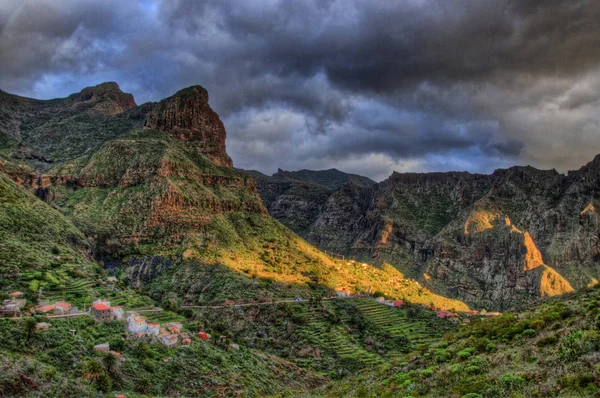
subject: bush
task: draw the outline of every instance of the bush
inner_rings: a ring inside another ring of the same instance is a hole
[[[495,343],[491,342],[487,344],[485,348],[485,351],[492,353],[496,352],[497,351],[497,347]]]
[[[432,368],[428,368],[421,371],[421,375],[425,377],[429,377],[433,375],[433,370]]]
[[[558,337],[555,335],[550,335],[539,339],[536,344],[537,344],[538,347],[542,347],[556,344],[558,341]]]
[[[459,359],[466,359],[468,358],[477,351],[474,347],[469,347],[457,352],[456,355]]]
[[[461,398],[482,398],[482,395],[475,393],[469,393],[467,394],[462,396]]]
[[[520,389],[525,385],[526,381],[525,379],[519,376],[515,376],[510,374],[505,374],[500,378],[499,383],[504,390],[510,391],[514,391]]]
[[[522,336],[526,337],[530,337],[535,335],[538,332],[534,329],[527,329],[523,331]]]
[[[477,366],[472,365],[465,368],[465,373],[469,374],[474,375],[482,373],[482,369]]]

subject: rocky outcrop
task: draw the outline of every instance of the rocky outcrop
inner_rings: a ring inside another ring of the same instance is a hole
[[[257,178],[258,189],[271,214],[323,250],[357,259],[381,264],[390,263],[435,291],[464,300],[471,305],[504,310],[546,295],[556,295],[586,286],[600,278],[600,203],[597,196],[600,191],[600,155],[586,166],[564,175],[552,170],[539,170],[528,166],[497,170],[491,176],[461,172],[437,173],[394,173],[385,181],[365,189],[349,183],[337,189],[320,186],[322,194],[316,201],[308,195],[301,196],[302,207],[294,204],[300,200],[287,194],[298,190],[299,182],[288,179],[284,190],[272,189],[283,185],[278,176]],[[294,208],[294,218],[308,220],[300,229],[279,208]]]
[[[223,124],[219,117],[208,105],[208,93],[202,86],[193,86],[179,91],[173,96],[160,101],[149,114],[144,123],[145,128],[155,129],[167,132],[176,139],[188,142],[196,148],[199,153],[207,157],[217,165],[232,167],[232,162],[225,149],[226,132]]]
[[[113,82],[106,82],[96,86],[84,88],[79,94],[75,94],[69,97],[73,101],[71,106],[77,108],[89,108],[94,111],[107,115],[115,115],[124,112],[137,106],[132,94],[122,92],[117,83]]]

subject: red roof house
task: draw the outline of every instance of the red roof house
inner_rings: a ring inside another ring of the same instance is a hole
[[[210,339],[210,335],[207,333],[203,332],[199,332],[197,336],[203,340],[208,341]]]

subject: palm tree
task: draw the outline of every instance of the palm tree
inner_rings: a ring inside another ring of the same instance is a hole
[[[91,381],[95,381],[100,379],[100,377],[104,374],[104,370],[102,366],[99,362],[95,360],[85,362],[83,377]]]
[[[33,317],[29,317],[24,320],[24,328],[27,335],[27,341],[29,341],[36,331],[36,327],[37,323],[36,321]]]
[[[109,392],[112,388],[113,383],[112,382],[111,378],[107,375],[105,374],[101,374],[103,375],[100,375],[96,382],[97,384],[98,389],[103,392]]]
[[[117,358],[111,351],[104,356],[103,361],[104,366],[107,372],[111,374],[114,374],[116,370],[117,366]]]
[[[151,386],[151,382],[149,378],[145,377],[144,377],[137,383],[134,389],[137,392],[144,394],[148,394],[150,390]]]

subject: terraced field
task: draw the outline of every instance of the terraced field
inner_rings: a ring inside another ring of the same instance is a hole
[[[440,333],[436,331],[437,325],[435,319],[428,319],[424,317],[410,318],[407,315],[407,311],[403,309],[383,305],[372,300],[357,300],[356,304],[367,320],[371,322],[377,327],[382,329],[394,337],[398,337],[402,336],[408,338],[412,343],[417,344],[428,343],[440,337]]]
[[[145,316],[149,322],[157,323],[161,324],[171,322],[185,322],[186,318],[178,314],[168,311],[163,311],[159,312],[146,312],[140,313]]]
[[[334,325],[326,318],[326,314],[320,307],[312,307],[305,312],[307,323],[298,332],[300,337],[309,344],[316,347],[320,347],[327,354],[341,359],[342,361],[355,362],[357,366],[362,367],[376,365],[383,363],[384,359],[376,353],[370,352],[364,349],[354,336],[348,333],[344,327],[340,325]]]

